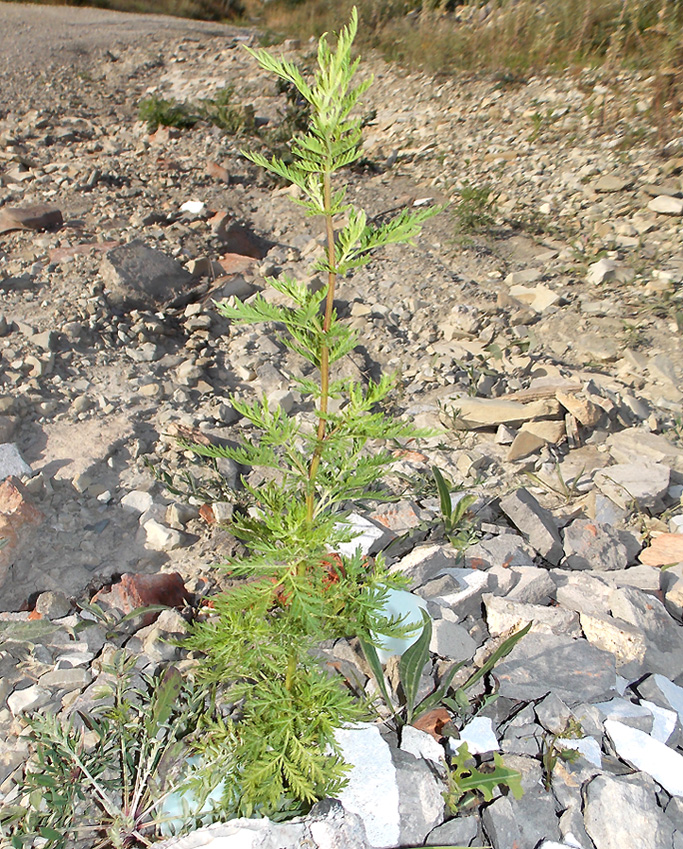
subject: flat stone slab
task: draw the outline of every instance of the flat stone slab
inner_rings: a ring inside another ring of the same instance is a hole
[[[645,732],[609,718],[605,723],[605,729],[611,740],[619,757],[633,767],[649,774],[672,796],[683,797],[683,756]]]
[[[608,695],[616,680],[615,659],[611,654],[596,648],[583,639],[575,640],[562,635],[536,633],[522,638],[507,658],[496,666],[493,673],[499,684],[499,695],[510,698],[528,701],[540,698],[552,692],[570,706],[577,703],[598,701]]]

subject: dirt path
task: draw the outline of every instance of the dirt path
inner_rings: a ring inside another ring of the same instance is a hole
[[[27,99],[40,102],[50,99],[51,83],[66,71],[83,70],[96,64],[102,54],[130,44],[143,43],[148,47],[161,47],[169,35],[185,34],[191,37],[224,38],[237,32],[236,28],[213,23],[164,16],[131,14],[93,8],[48,6],[14,3],[0,3],[0,109],[10,110]]]

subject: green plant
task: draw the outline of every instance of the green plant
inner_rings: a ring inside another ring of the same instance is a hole
[[[444,793],[444,799],[449,810],[454,814],[475,803],[480,795],[487,802],[492,801],[494,790],[499,787],[507,787],[516,799],[520,799],[523,794],[520,773],[505,766],[502,756],[498,752],[494,753],[494,766],[485,765],[481,769],[477,767],[469,752],[467,744],[463,743],[459,748],[457,753],[451,760],[450,768],[447,773],[447,789]]]
[[[456,673],[463,667],[464,663],[455,663],[441,678],[439,685],[434,691],[418,703],[417,699],[421,674],[429,661],[429,647],[432,636],[432,623],[428,614],[423,612],[423,627],[419,637],[400,657],[398,670],[401,687],[402,704],[394,710],[393,718],[399,726],[412,723],[425,713],[440,705],[445,705],[458,716],[466,718],[473,710],[467,693],[481,678],[492,670],[497,662],[509,654],[519,640],[528,633],[531,623],[508,637],[479,669],[467,678],[463,685],[452,689],[452,681]],[[361,647],[387,706],[392,708],[393,704],[376,647],[371,641],[361,639]],[[447,694],[453,689],[453,697]]]
[[[252,106],[238,106],[234,104],[234,86],[227,86],[217,91],[211,98],[204,98],[199,101],[196,107],[199,116],[229,135],[237,135],[241,133],[253,134],[256,128],[254,110]]]
[[[544,788],[549,792],[551,788],[553,771],[558,759],[572,763],[580,757],[580,752],[574,749],[556,745],[559,738],[581,739],[584,735],[580,722],[574,719],[570,719],[563,730],[559,733],[554,734],[544,733],[541,759],[544,778]]]
[[[459,190],[459,200],[451,207],[457,232],[462,233],[472,233],[485,231],[494,224],[496,211],[496,198],[490,185],[475,186],[465,182]]]
[[[338,320],[335,305],[336,284],[344,275],[368,262],[377,247],[412,241],[435,209],[401,213],[379,227],[369,223],[365,212],[345,203],[346,188],[333,186],[333,176],[360,158],[361,122],[352,113],[370,82],[351,85],[359,61],[350,58],[358,21],[355,10],[349,25],[340,32],[334,52],[323,37],[318,45],[318,69],[312,84],[306,81],[297,67],[262,50],[250,51],[264,69],[291,84],[311,108],[308,129],[294,138],[290,147],[291,162],[251,152],[246,157],[302,191],[296,201],[309,214],[324,219],[326,250],[314,269],[327,277],[322,288],[285,275],[267,282],[291,303],[281,306],[262,296],[219,304],[220,313],[238,324],[273,322],[284,331],[283,342],[311,365],[315,376],[298,381],[298,389],[315,410],[315,425],[270,406],[266,397],[253,402],[232,398],[233,407],[253,425],[256,436],[237,447],[192,446],[203,457],[229,457],[241,465],[264,468],[270,473],[262,483],[244,486],[248,507],[234,516],[230,531],[245,544],[249,556],[227,565],[231,574],[243,582],[214,601],[214,614],[196,626],[187,646],[204,654],[203,675],[228,687],[226,697],[241,706],[235,728],[240,775],[239,813],[248,815],[306,806],[343,786],[345,767],[335,748],[335,729],[365,714],[365,707],[322,669],[311,651],[323,639],[356,634],[369,641],[372,633],[406,633],[400,623],[381,613],[389,589],[403,582],[388,573],[380,556],[371,562],[357,550],[351,557],[327,553],[355,538],[346,520],[349,502],[368,497],[382,497],[377,486],[383,469],[393,461],[390,453],[375,448],[374,441],[415,435],[412,427],[388,417],[379,407],[393,389],[388,376],[366,385],[334,376],[333,367],[358,343],[353,331]]]
[[[173,100],[167,100],[154,95],[139,102],[138,109],[138,119],[146,122],[148,132],[153,133],[161,126],[172,127],[179,129],[188,129],[194,127],[199,120],[199,116],[187,105]]]
[[[465,547],[476,538],[477,531],[472,521],[468,516],[468,510],[476,500],[476,496],[472,494],[463,494],[453,506],[451,493],[452,487],[445,479],[438,467],[432,465],[432,470],[439,495],[444,534],[454,547],[460,549]]]
[[[532,482],[549,493],[560,497],[568,504],[579,495],[579,483],[585,471],[585,467],[582,467],[569,484],[562,474],[560,464],[556,462],[555,467],[555,472],[557,479],[557,485],[556,485],[534,473],[527,471],[523,472]]]
[[[96,695],[100,703],[89,713],[78,711],[79,725],[72,719],[64,726],[55,714],[34,715],[28,719],[29,739],[33,754],[26,766],[17,804],[5,807],[0,815],[0,833],[17,849],[41,837],[47,849],[60,849],[74,844],[73,840],[87,836],[101,838],[100,844],[123,849],[139,842],[149,844],[149,836],[155,833],[161,804],[166,796],[184,782],[178,771],[183,761],[181,755],[205,710],[203,692],[189,689],[177,669],[170,667],[157,679],[137,687],[132,684],[136,659],[119,650],[102,670],[110,674],[111,682]],[[231,753],[225,750],[221,755],[223,772],[229,762]]]

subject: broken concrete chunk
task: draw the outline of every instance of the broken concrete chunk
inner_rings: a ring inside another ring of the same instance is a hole
[[[505,568],[520,566],[533,567],[534,550],[522,537],[514,533],[505,533],[482,541],[468,547],[465,551],[465,565],[471,569],[489,569],[495,566],[501,566]]]
[[[683,199],[666,195],[660,195],[649,201],[647,205],[648,209],[659,214],[674,215],[678,216],[683,215]]]
[[[419,586],[443,573],[446,569],[454,568],[458,565],[455,556],[449,552],[447,547],[440,545],[424,545],[416,547],[408,554],[391,566],[390,573],[400,572],[412,578],[410,588]]]
[[[533,548],[545,559],[554,565],[558,565],[563,555],[562,541],[551,513],[541,506],[526,488],[521,488],[501,500],[501,508]]]
[[[33,474],[31,467],[24,461],[15,443],[2,443],[0,446],[0,481],[10,476],[14,476],[18,478],[24,476],[29,476]]]
[[[653,433],[640,427],[631,427],[609,435],[606,442],[612,456],[617,463],[636,463],[645,461],[663,464],[683,471],[683,448],[673,444],[663,435]]]

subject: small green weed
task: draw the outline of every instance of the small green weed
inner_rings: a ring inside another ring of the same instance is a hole
[[[546,733],[543,738],[542,763],[545,790],[549,792],[552,784],[552,774],[558,759],[571,763],[575,761],[580,757],[580,753],[575,749],[559,747],[556,742],[561,738],[576,739],[582,738],[584,734],[580,722],[571,718],[562,732],[555,734]]]
[[[451,544],[457,549],[463,549],[477,538],[477,530],[475,525],[468,513],[469,509],[476,500],[476,496],[472,494],[463,494],[453,506],[451,494],[452,486],[444,477],[438,467],[432,466],[432,472],[435,480],[440,501],[444,534]]]
[[[168,668],[160,678],[133,685],[136,657],[128,657],[120,650],[102,670],[110,675],[111,683],[98,693],[99,704],[89,713],[78,711],[79,725],[73,719],[64,727],[54,713],[29,717],[29,739],[32,755],[26,766],[17,801],[4,807],[0,817],[0,833],[15,849],[35,845],[35,839],[46,849],[65,849],[82,837],[107,837],[103,844],[123,849],[141,842],[146,844],[156,831],[161,803],[167,794],[182,785],[179,770],[188,741],[196,730],[205,711],[203,692],[190,690],[175,667]],[[222,752],[223,773],[230,756],[230,751]]]
[[[142,121],[146,121],[148,132],[153,133],[161,126],[183,129],[190,129],[203,120],[217,127],[227,134],[236,135],[244,133],[252,135],[255,131],[254,109],[249,106],[239,106],[234,104],[234,87],[228,86],[217,91],[213,97],[201,99],[196,103],[184,103],[174,100],[167,100],[154,95],[141,101],[138,107],[138,118]]]
[[[417,699],[421,674],[429,661],[429,647],[432,636],[432,623],[428,614],[423,611],[423,628],[419,637],[401,656],[399,662],[399,678],[401,685],[402,705],[394,712],[393,719],[400,726],[412,723],[425,713],[440,705],[446,706],[456,715],[462,718],[469,716],[473,710],[467,692],[491,671],[498,662],[509,654],[520,639],[528,633],[532,623],[507,638],[483,665],[460,686],[452,689],[452,680],[464,663],[455,663],[442,677],[438,687],[418,703]],[[375,645],[368,640],[361,640],[362,649],[387,707],[392,708],[393,702],[389,693],[389,689]]]
[[[452,760],[447,776],[448,787],[444,794],[444,799],[449,810],[455,814],[475,804],[482,797],[485,802],[492,802],[494,792],[497,788],[504,787],[508,788],[516,799],[520,799],[523,795],[520,773],[505,766],[502,756],[498,752],[494,753],[494,764],[479,768],[470,754],[467,744],[463,743]]]
[[[453,205],[452,210],[456,231],[461,234],[476,233],[486,231],[495,223],[496,207],[496,198],[490,185],[475,186],[465,182],[459,192],[459,200]]]
[[[200,118],[189,106],[174,100],[167,100],[154,95],[141,101],[138,107],[138,119],[146,122],[148,132],[153,133],[161,126],[182,129],[190,129],[196,125]]]
[[[256,131],[254,110],[252,106],[239,106],[234,104],[234,86],[228,86],[219,90],[211,97],[200,100],[196,106],[199,116],[228,135],[252,134]]]
[[[560,464],[556,462],[555,467],[555,472],[558,484],[554,484],[534,473],[527,471],[523,472],[532,482],[546,491],[563,499],[564,503],[568,504],[577,497],[580,493],[578,486],[585,470],[583,467],[574,477],[571,483],[567,483],[562,474]]]

